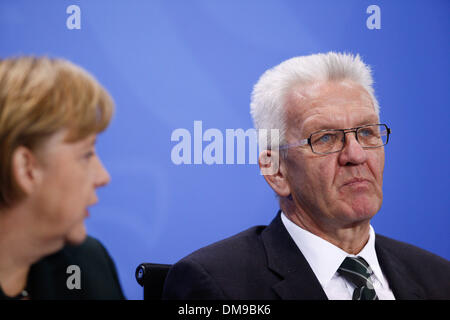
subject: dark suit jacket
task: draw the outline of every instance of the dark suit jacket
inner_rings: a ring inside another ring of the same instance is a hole
[[[42,259],[32,266],[29,274],[26,288],[32,300],[53,299],[61,300],[72,299],[80,300],[103,299],[124,299],[113,261],[105,249],[99,241],[91,237],[88,237],[80,246],[66,246],[58,252]],[[67,280],[73,273],[67,273],[67,267],[71,265],[76,265],[80,267],[81,289],[75,289],[69,290],[67,286]],[[6,298],[0,289],[0,299]]]
[[[165,283],[163,299],[239,299],[257,300],[270,299],[288,299],[293,300],[328,299],[311,268],[284,226],[279,213],[269,226],[256,226],[231,237],[201,249],[184,258],[174,265],[169,272]],[[414,246],[381,236],[376,234],[375,247],[381,268],[387,279],[396,299],[450,299],[450,262],[440,257]]]

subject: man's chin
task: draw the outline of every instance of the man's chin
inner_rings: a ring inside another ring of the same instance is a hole
[[[373,203],[369,205],[353,205],[351,209],[351,213],[349,215],[355,222],[360,221],[364,221],[372,219],[379,210],[379,206],[374,206]]]
[[[377,198],[376,200],[364,197],[360,197],[358,198],[352,199],[352,201],[345,203],[339,211],[342,213],[341,216],[342,219],[351,224],[352,223],[360,222],[369,220],[374,217],[381,207]]]

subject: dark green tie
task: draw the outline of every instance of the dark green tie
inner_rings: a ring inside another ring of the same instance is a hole
[[[370,277],[373,273],[367,262],[361,257],[346,257],[337,272],[347,280],[356,286],[355,291],[354,289],[352,300],[378,300],[377,294],[374,289],[372,281],[371,282]]]

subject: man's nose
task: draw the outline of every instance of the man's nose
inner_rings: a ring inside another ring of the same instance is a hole
[[[347,165],[358,165],[364,163],[367,159],[367,154],[365,149],[359,143],[356,138],[356,134],[353,130],[353,132],[345,132],[345,144],[343,149],[340,153],[339,157],[339,161],[342,166]]]

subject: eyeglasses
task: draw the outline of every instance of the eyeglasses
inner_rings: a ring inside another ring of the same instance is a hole
[[[370,124],[368,125],[346,129],[327,129],[314,132],[307,138],[295,143],[282,146],[280,146],[280,149],[287,149],[304,145],[309,144],[313,153],[324,155],[339,152],[345,147],[345,138],[347,133],[354,132],[356,139],[363,148],[376,148],[384,146],[388,143],[391,130],[386,124]]]

